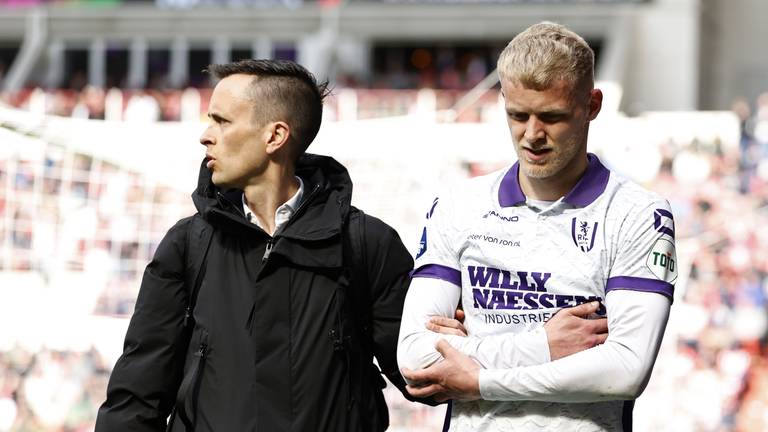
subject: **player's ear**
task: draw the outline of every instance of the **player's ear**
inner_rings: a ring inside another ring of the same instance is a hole
[[[595,119],[599,113],[602,107],[603,95],[600,89],[595,88],[595,89],[590,90],[589,101],[589,107],[588,120],[591,121]]]

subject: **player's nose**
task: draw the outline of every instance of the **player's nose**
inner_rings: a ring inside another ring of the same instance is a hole
[[[544,138],[545,134],[542,122],[535,116],[530,116],[525,126],[524,138],[527,142],[532,143],[539,141]]]

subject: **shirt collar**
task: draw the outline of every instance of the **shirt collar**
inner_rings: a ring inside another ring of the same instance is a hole
[[[590,204],[594,201],[605,191],[610,175],[610,171],[602,164],[597,156],[588,152],[588,166],[584,174],[574,187],[563,198],[563,202],[580,207],[584,207]],[[499,187],[498,196],[500,206],[505,207],[513,206],[525,202],[526,198],[519,184],[519,160],[509,169],[502,179]]]
[[[297,192],[287,201],[276,209],[275,216],[275,232],[277,232],[292,216],[300,205],[304,192],[304,183],[300,177],[296,176],[299,186]],[[244,192],[243,194],[242,199],[243,210],[247,220],[264,229],[257,217],[253,216],[253,212],[248,207]]]

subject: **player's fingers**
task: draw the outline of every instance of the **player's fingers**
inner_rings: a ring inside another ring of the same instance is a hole
[[[595,335],[595,346],[598,345],[605,343],[606,339],[607,341],[608,334],[606,333],[601,333],[603,334],[599,334]]]
[[[429,318],[429,322],[435,324],[439,326],[452,328],[457,329],[462,329],[463,327],[460,321],[454,319],[441,316],[433,316]]]
[[[428,374],[423,370],[419,370],[415,371],[404,367],[401,371],[404,377],[408,380],[414,382],[420,382],[425,381]]]
[[[592,331],[595,333],[607,333],[608,331],[608,326],[607,319],[605,318],[600,318],[598,319],[590,320],[590,322],[592,326]]]
[[[442,355],[444,360],[458,351],[450,345],[446,340],[441,339],[437,342],[436,347],[437,351]]]
[[[431,329],[430,330],[442,333],[459,335],[460,336],[467,336],[468,332],[462,323],[458,320],[445,317],[438,316],[430,317],[430,322],[440,327],[444,327],[448,329],[453,329],[453,331],[443,331],[442,329],[438,329],[427,327]]]
[[[464,311],[461,309],[457,309],[455,315],[455,319],[462,323],[462,325],[464,321],[466,316]]]
[[[427,321],[426,328],[431,331],[442,334],[446,334],[460,336],[467,336],[467,334],[460,329],[448,327],[444,327]]]
[[[570,308],[564,309],[563,312],[567,312],[568,314],[581,317],[585,317],[591,314],[596,312],[599,307],[599,303],[595,301],[592,302],[584,303]]]
[[[406,386],[407,390],[412,396],[422,398],[431,396],[435,394],[442,393],[446,390],[438,384],[431,384],[423,387]]]

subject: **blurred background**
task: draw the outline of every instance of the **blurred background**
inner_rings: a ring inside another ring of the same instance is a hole
[[[334,95],[327,103],[323,128],[309,151],[332,155],[348,166],[355,184],[354,204],[394,226],[412,251],[417,249],[423,216],[439,187],[502,167],[515,159],[504,117],[495,70],[495,59],[509,40],[526,26],[545,19],[563,23],[585,37],[597,53],[597,81],[607,97],[601,114],[592,127],[589,146],[607,165],[668,198],[675,212],[680,272],[670,321],[652,379],[635,407],[635,431],[768,431],[768,363],[766,356],[768,280],[768,53],[768,2],[759,0],[148,0],[0,0],[0,431],[92,431],[111,368],[119,354],[143,271],[164,232],[178,219],[194,212],[190,197],[204,150],[198,143],[212,86],[202,69],[208,64],[253,57],[297,60],[334,85]],[[393,431],[440,431],[445,407],[429,408],[407,403],[395,390],[387,389]]]

